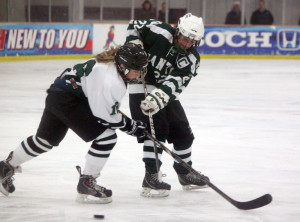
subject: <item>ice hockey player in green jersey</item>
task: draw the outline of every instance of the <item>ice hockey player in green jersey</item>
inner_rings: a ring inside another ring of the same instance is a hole
[[[197,51],[197,47],[204,35],[204,25],[201,18],[188,13],[179,19],[177,26],[175,28],[168,24],[153,19],[147,20],[134,20],[130,21],[127,31],[126,42],[134,43],[142,46],[148,55],[149,61],[147,69],[147,73],[144,78],[148,92],[151,92],[145,97],[145,91],[142,82],[129,85],[129,99],[131,114],[133,118],[148,123],[149,129],[149,112],[153,118],[155,129],[155,135],[157,139],[163,142],[167,141],[173,144],[173,151],[182,158],[182,160],[191,165],[191,154],[194,137],[184,110],[178,98],[178,97],[188,85],[192,78],[196,76],[198,72],[200,61],[200,57]],[[143,160],[145,164],[145,176],[142,184],[143,190],[141,195],[147,197],[163,197],[168,196],[171,186],[161,180],[161,171],[157,172],[153,141],[146,139],[138,139],[139,143],[144,143],[143,156]],[[175,161],[173,166],[178,176],[179,181],[184,189],[194,189],[206,187],[206,185],[195,178]],[[162,150],[158,149],[159,166],[162,164],[161,159]]]

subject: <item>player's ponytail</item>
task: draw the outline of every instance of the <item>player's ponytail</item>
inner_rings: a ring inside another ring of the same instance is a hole
[[[108,50],[104,51],[101,53],[95,56],[97,62],[100,63],[106,63],[115,61],[115,56],[118,49],[118,47],[116,48],[112,47]]]

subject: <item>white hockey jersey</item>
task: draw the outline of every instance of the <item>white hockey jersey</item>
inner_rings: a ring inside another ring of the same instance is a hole
[[[118,111],[122,100],[126,92],[126,86],[123,80],[119,74],[114,63],[113,62],[105,63],[97,63],[95,59],[91,59],[84,63],[75,65],[73,68],[68,70],[63,73],[63,77],[66,77],[66,82],[70,90],[75,94],[82,97],[86,97],[92,112],[95,117],[100,118],[103,122],[104,126],[106,121],[110,126],[116,125],[116,128],[118,128],[119,124],[122,125],[122,115]]]
[[[122,100],[126,92],[126,86],[123,80],[117,71],[114,63],[96,63],[93,68],[91,73],[87,76],[82,76],[81,79],[82,89],[85,95],[88,99],[89,105],[92,111],[93,115],[104,120],[109,123],[119,123],[122,119],[122,115],[118,111]]]

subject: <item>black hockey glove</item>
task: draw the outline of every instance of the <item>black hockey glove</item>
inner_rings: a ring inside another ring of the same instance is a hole
[[[139,121],[132,120],[132,123],[130,129],[127,133],[127,134],[135,136],[138,138],[143,138],[145,137],[145,133],[144,132],[146,129],[147,125],[141,121],[137,120]]]
[[[141,121],[137,120],[137,121],[128,118],[126,126],[123,128],[121,128],[119,129],[125,132],[129,135],[135,136],[135,137],[139,138],[143,138],[145,137],[145,133],[144,132],[146,129],[147,125]]]

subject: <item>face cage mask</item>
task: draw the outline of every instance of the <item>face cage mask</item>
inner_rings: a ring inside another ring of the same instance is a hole
[[[175,39],[174,40],[178,39],[179,34],[180,34],[186,37],[188,38],[190,38],[186,36],[181,33],[180,33],[179,28],[176,28]],[[197,41],[195,39],[195,43],[191,46],[191,48],[194,47],[198,47],[200,45],[201,41],[201,39]],[[185,51],[184,49],[183,51]],[[203,40],[203,37],[202,38]]]
[[[142,80],[144,80],[147,73],[147,67],[146,67],[142,69],[141,72],[140,76],[138,78],[134,79],[127,79],[129,78],[125,77],[126,78],[126,82],[129,83],[140,83],[144,81]],[[126,69],[125,70],[124,74],[125,74],[126,77],[127,75],[128,74],[130,70]],[[129,71],[127,73],[126,75],[125,73],[127,70]]]

